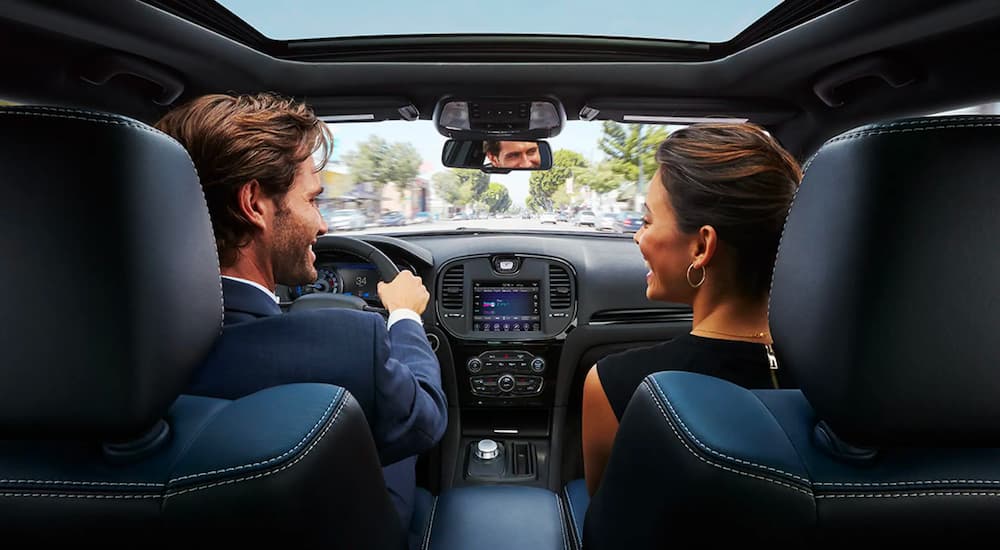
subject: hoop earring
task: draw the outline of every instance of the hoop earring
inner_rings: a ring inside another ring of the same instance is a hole
[[[693,288],[697,288],[701,286],[705,281],[707,274],[707,270],[704,265],[701,268],[702,271],[700,280],[696,283],[692,282],[691,277],[691,273],[694,268],[693,262],[688,267],[686,274],[686,278],[689,285]]]

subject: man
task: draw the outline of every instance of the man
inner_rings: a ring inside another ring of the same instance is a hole
[[[532,141],[485,141],[484,146],[486,158],[493,167],[516,169],[536,169],[540,167],[541,161],[538,144]]]
[[[196,374],[188,393],[233,399],[279,384],[303,382],[335,383],[348,389],[364,409],[383,464],[386,483],[404,523],[408,527],[414,498],[416,455],[436,445],[447,425],[447,401],[441,386],[440,367],[426,339],[420,319],[430,296],[419,278],[404,270],[391,283],[378,283],[378,293],[389,314],[388,323],[378,314],[344,309],[319,309],[283,315],[274,292],[278,283],[289,286],[311,284],[317,279],[312,246],[328,229],[315,203],[322,190],[318,174],[329,156],[332,141],[324,124],[304,104],[265,93],[251,96],[208,95],[168,113],[156,126],[179,141],[189,152],[200,178],[213,224],[220,263],[225,314],[223,330],[211,354]]]

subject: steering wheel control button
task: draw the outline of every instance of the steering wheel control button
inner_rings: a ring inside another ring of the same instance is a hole
[[[540,373],[544,372],[546,365],[544,359],[540,357],[535,357],[530,363],[530,369],[536,373]]]
[[[467,368],[468,372],[473,373],[477,373],[481,371],[483,367],[483,363],[480,359],[473,357],[475,358],[470,358],[467,362]]]
[[[512,391],[515,387],[516,383],[514,377],[510,375],[502,375],[498,380],[498,386],[500,390],[504,392],[508,392]]]
[[[500,447],[496,441],[489,439],[483,439],[477,443],[475,451],[476,457],[482,460],[491,460],[497,458],[500,453]]]

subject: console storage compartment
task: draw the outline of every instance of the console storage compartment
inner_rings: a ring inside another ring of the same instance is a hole
[[[435,550],[463,550],[473,548],[481,550],[504,549],[535,550],[564,550],[570,547],[562,501],[557,494],[545,489],[521,486],[493,485],[457,488],[446,491],[436,499],[431,512],[430,522],[420,548]]]

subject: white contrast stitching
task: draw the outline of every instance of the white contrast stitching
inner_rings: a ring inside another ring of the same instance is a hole
[[[51,493],[0,493],[0,497],[15,498],[64,498],[87,499],[141,499],[162,498],[159,493],[154,494],[132,495],[114,495],[92,494]]]
[[[901,493],[855,493],[833,494],[826,494],[816,495],[816,499],[859,498],[907,498],[930,497],[978,496],[996,497],[1000,496],[1000,492],[971,492],[956,491],[952,492],[923,492]]]
[[[571,525],[573,528],[574,539],[578,548],[582,546],[581,534],[579,532],[579,527],[576,522],[572,499],[568,489],[568,485],[563,489],[566,496],[567,506],[569,510]]]
[[[194,487],[163,495],[159,493],[136,495],[75,494],[69,493],[14,493],[10,492],[0,493],[0,497],[10,497],[23,498],[27,497],[46,498],[70,498],[93,499],[135,499],[168,498],[185,493],[227,484],[254,479],[274,474],[289,468],[304,458],[327,432],[336,421],[341,411],[350,398],[348,393],[337,409],[329,423],[323,431],[299,458],[278,469],[243,478]],[[345,390],[341,389],[340,394]]]
[[[863,487],[889,487],[915,485],[936,484],[960,484],[983,485],[991,485],[1000,484],[1000,481],[992,480],[974,480],[954,479],[952,480],[929,480],[907,481],[885,482],[814,482],[814,485],[821,486]]]
[[[301,440],[290,449],[280,455],[265,460],[243,465],[193,474],[187,475],[169,480],[168,485],[185,480],[203,476],[231,472],[247,468],[251,468],[265,465],[269,463],[279,461],[288,455],[294,453],[300,446],[304,444],[324,421],[335,403],[345,390],[342,387],[334,396],[326,409],[314,425]],[[340,409],[343,407],[344,401],[341,401]]]
[[[558,494],[553,494],[557,503],[557,508],[559,520],[560,530],[563,546],[563,550],[569,550],[569,543],[565,528],[565,515],[561,500]]]
[[[745,465],[755,467],[784,475],[805,483],[810,483],[810,481],[802,477],[773,467],[761,465],[753,462],[733,457],[717,451],[709,447],[700,441],[686,426],[674,409],[657,382],[654,378],[649,378],[656,387],[670,411],[672,415],[687,434],[699,447],[719,457]]]
[[[322,431],[302,454],[293,461],[281,467],[276,469],[237,479],[227,480],[189,488],[174,492],[169,492],[164,495],[164,499],[190,492],[256,479],[272,475],[280,472],[293,466],[298,462],[305,458],[319,442],[336,422],[345,405],[351,398],[350,394],[347,394],[338,407],[332,418],[327,424]],[[341,390],[341,394],[345,390]]]
[[[0,483],[7,484],[42,484],[65,485],[80,485],[134,487],[164,487],[166,484],[151,482],[118,482],[96,481],[76,481],[54,480],[13,479],[0,479]]]
[[[432,505],[429,522],[425,534],[423,543],[421,547],[423,550],[427,550],[429,547],[434,518],[439,497],[435,496]]]
[[[188,150],[174,138],[168,134],[156,128],[114,114],[45,106],[25,106],[12,109],[0,109],[0,115],[26,115],[47,118],[64,118],[99,123],[120,125],[129,127],[164,137],[178,146],[188,160],[199,183],[199,187],[207,210],[207,199],[204,188],[200,182],[200,176]],[[224,308],[222,285],[220,276],[219,285],[219,292],[220,308]],[[220,264],[217,247],[213,244],[212,249],[216,258],[216,265]],[[221,334],[224,323],[220,321],[219,333]],[[55,114],[35,111],[50,111],[63,114]],[[216,240],[213,232],[211,236],[212,243]]]
[[[764,476],[738,470],[712,461],[702,456],[693,450],[677,430],[658,400],[648,382],[649,378],[644,385],[669,426],[677,438],[688,451],[698,459],[710,465],[723,470],[740,475],[773,483],[800,492],[809,496],[814,496],[811,490],[800,488],[785,482]]]

